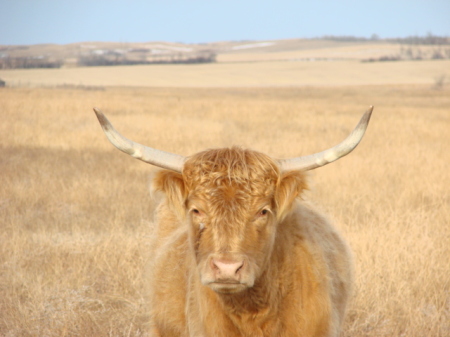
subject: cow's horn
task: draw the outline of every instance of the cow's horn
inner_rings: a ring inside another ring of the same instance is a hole
[[[111,143],[120,150],[130,155],[147,163],[163,168],[175,171],[181,173],[186,159],[185,157],[155,149],[134,142],[126,138],[116,131],[109,121],[99,109],[93,108],[104,132]]]
[[[307,170],[311,170],[328,164],[350,153],[359,143],[363,137],[371,116],[373,110],[373,106],[371,106],[364,114],[358,124],[348,137],[341,143],[327,150],[310,155],[288,159],[277,160],[282,171]]]

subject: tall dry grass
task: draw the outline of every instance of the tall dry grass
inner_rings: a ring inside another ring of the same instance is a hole
[[[207,148],[236,144],[262,151],[276,157],[289,157],[321,150],[342,140],[353,127],[368,105],[375,104],[375,111],[367,133],[359,147],[348,157],[311,173],[311,189],[306,196],[322,207],[336,223],[353,248],[357,267],[355,295],[346,320],[344,336],[450,336],[450,194],[450,150],[450,91],[418,86],[368,86],[337,88],[243,89],[114,89],[98,90],[5,88],[0,91],[0,336],[145,336],[146,314],[143,297],[143,273],[154,204],[148,193],[149,178],[154,169],[113,149],[102,133],[91,108],[98,105],[122,133],[142,143],[185,155]]]

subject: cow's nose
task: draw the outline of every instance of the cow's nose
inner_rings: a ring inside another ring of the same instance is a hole
[[[233,261],[218,259],[212,259],[211,263],[217,279],[232,279],[237,280],[239,277],[239,273],[242,268],[244,264],[244,260],[238,261]]]

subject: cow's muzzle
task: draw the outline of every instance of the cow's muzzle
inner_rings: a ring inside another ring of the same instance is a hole
[[[249,264],[247,260],[241,257],[223,257],[211,256],[207,265],[205,273],[202,276],[202,283],[208,286],[213,290],[220,293],[234,293],[239,292],[249,287],[253,286],[253,278],[250,272]]]

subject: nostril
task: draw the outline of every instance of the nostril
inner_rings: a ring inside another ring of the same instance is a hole
[[[242,269],[244,265],[244,261],[230,261],[226,260],[212,259],[212,265],[214,270],[219,273],[221,277],[233,277],[239,273]]]

